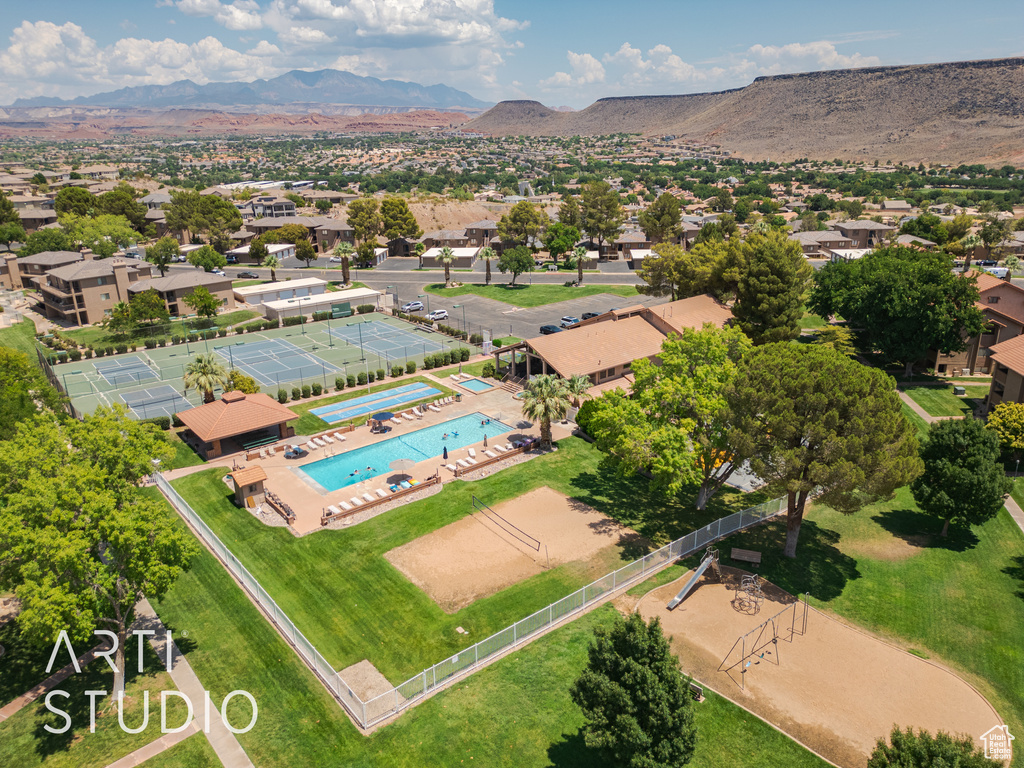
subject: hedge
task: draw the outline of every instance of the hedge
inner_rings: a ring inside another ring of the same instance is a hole
[[[362,305],[358,305],[356,310],[358,314],[367,314],[375,311],[377,306],[370,304],[364,304]]]
[[[372,383],[375,381],[376,377],[375,371],[368,371],[367,374],[367,381],[368,383]]]
[[[282,319],[283,326],[287,327],[305,324],[307,320],[305,316],[301,315],[297,316],[286,317]]]
[[[345,379],[342,375],[335,378],[335,387],[336,391],[342,391],[345,387]]]
[[[174,427],[183,427],[184,424],[177,414],[173,414],[171,418],[172,423]]]
[[[402,376],[405,372],[405,367],[399,364],[392,366],[391,372],[391,376],[395,378]]]
[[[288,394],[287,390],[282,388],[278,390],[277,397],[279,403],[284,404],[288,401]]]
[[[356,376],[357,383],[361,386],[367,384],[368,377],[366,372],[361,372]]]
[[[352,388],[352,387],[356,386],[357,377],[352,374],[346,375],[346,384],[348,388]]]
[[[245,331],[249,333],[259,332],[259,331],[263,330],[263,321],[257,321],[246,324],[244,327]]]
[[[383,381],[386,377],[386,372],[384,368],[380,368],[376,370],[376,381]]]
[[[406,364],[405,370],[407,374],[412,374],[416,372],[416,365],[415,361],[409,360]]]
[[[300,400],[302,395],[300,387],[294,386],[291,390],[291,399],[294,401]]]
[[[303,385],[301,388],[301,393],[303,398],[308,398],[312,395],[311,385]]]
[[[312,317],[313,321],[320,321],[327,320],[330,315],[330,311],[316,311],[312,313]]]
[[[323,392],[323,387],[321,383],[317,382],[311,385],[311,392],[313,396],[320,396]]]
[[[487,362],[483,365],[482,372],[482,376],[485,378],[496,378],[496,370],[495,366],[493,362]]]
[[[139,423],[148,424],[155,424],[162,430],[166,431],[170,429],[171,425],[171,418],[167,416],[158,416],[139,420]]]

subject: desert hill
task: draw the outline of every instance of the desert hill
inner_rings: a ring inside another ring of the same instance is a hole
[[[941,163],[1024,164],[1024,58],[829,71],[757,78],[750,86],[729,91],[688,95],[605,98],[578,112],[560,112],[531,101],[502,102],[467,124],[465,128],[495,135],[594,135],[618,133],[666,134],[719,145],[746,159],[841,159]]]

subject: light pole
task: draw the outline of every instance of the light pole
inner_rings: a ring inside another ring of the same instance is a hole
[[[347,326],[357,326],[359,334],[359,341],[361,357],[361,361],[366,361],[365,354],[363,348],[363,344],[361,332],[361,328],[362,322],[357,323],[347,323]]]
[[[426,298],[427,302],[427,311],[429,315],[430,309],[429,298],[429,294],[420,294],[416,297],[421,299]]]
[[[393,295],[394,297],[394,307],[396,310],[399,306],[399,299],[397,291],[397,287],[389,285],[385,287],[387,291],[394,291]]]
[[[463,331],[468,334],[468,327],[466,321],[465,308],[465,304],[453,304],[453,309],[462,307],[463,313]]]

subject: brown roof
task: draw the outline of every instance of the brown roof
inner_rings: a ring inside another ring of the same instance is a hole
[[[24,264],[56,267],[85,260],[81,253],[69,251],[45,251],[36,254],[20,258],[19,263]]]
[[[133,260],[130,262],[118,257],[113,257],[108,259],[86,260],[49,270],[48,275],[67,281],[113,275],[115,266],[125,265],[127,272],[131,273],[139,271],[138,263]],[[150,267],[147,263],[144,267],[148,272]]]
[[[720,328],[733,318],[732,311],[708,295],[698,295],[666,304],[649,307],[647,311],[662,321],[676,332],[681,333],[683,328],[700,329],[707,323],[711,323]]]
[[[155,277],[147,279],[141,279],[129,287],[129,291],[134,293],[143,292],[152,288],[160,292],[194,288],[200,286],[220,286],[224,289],[230,289],[232,279],[196,270],[180,270],[163,277]]]
[[[990,357],[1000,364],[1018,373],[1024,373],[1024,335],[1020,335],[995,345],[990,348]]]
[[[238,487],[250,485],[267,480],[267,475],[264,469],[257,465],[234,471],[230,475]]]
[[[528,343],[557,373],[566,378],[579,374],[586,375],[658,354],[665,337],[656,328],[641,317],[635,316],[586,325],[549,335],[529,339]]]
[[[277,425],[299,417],[294,413],[264,393],[249,394],[233,391],[224,394],[220,400],[177,413],[183,423],[204,442],[222,439]]]

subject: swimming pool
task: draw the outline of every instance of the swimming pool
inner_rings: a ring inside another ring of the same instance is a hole
[[[474,378],[461,381],[459,385],[477,393],[491,389],[494,385],[483,380]]]
[[[441,391],[422,382],[412,383],[352,399],[312,409],[311,413],[332,424],[344,420],[367,414],[390,409],[420,399],[442,395]]]
[[[493,438],[509,432],[514,428],[480,413],[474,413],[311,463],[298,469],[329,492],[355,484],[364,480],[396,473],[388,465],[398,459],[408,458],[418,462],[441,455],[445,447],[452,451],[480,442],[484,437]]]

